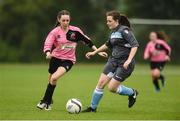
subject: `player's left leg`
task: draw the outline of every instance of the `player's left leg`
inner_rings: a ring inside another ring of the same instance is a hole
[[[129,97],[128,100],[129,100],[128,105],[129,108],[133,106],[136,101],[136,100],[138,93],[137,91],[131,88],[121,85],[121,84],[124,80],[130,76],[134,69],[135,63],[135,61],[131,62],[133,63],[130,63],[127,69],[124,69],[124,67],[120,65],[116,70],[114,75],[113,76],[113,77],[110,82],[108,86],[110,91],[113,92],[115,92],[121,95],[125,95]]]
[[[163,74],[160,74],[159,78],[161,81],[162,86],[164,87],[165,85],[165,78]]]
[[[108,85],[108,89],[112,92],[114,93],[118,93],[120,95],[124,95],[129,97],[128,100],[129,100],[128,105],[129,109],[130,108],[135,104],[138,93],[137,90],[135,90],[131,88],[127,87],[123,85],[121,85],[121,82],[113,78],[113,80],[112,78]]]
[[[161,82],[161,83],[164,88],[165,84],[165,77],[161,72],[163,70],[166,63],[167,62],[160,62],[159,64],[159,68],[158,68],[160,72],[159,80],[160,78]]]

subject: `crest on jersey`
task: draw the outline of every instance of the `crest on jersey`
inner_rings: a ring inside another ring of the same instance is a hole
[[[70,38],[74,40],[76,38],[76,34],[72,32],[70,35]]]
[[[124,30],[124,31],[127,35],[129,32],[128,30]]]

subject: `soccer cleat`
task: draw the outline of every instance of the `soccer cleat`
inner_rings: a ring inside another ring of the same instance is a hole
[[[155,92],[160,92],[160,88],[155,88]]]
[[[45,108],[47,104],[48,103],[46,103],[42,100],[37,104],[37,108],[41,109],[41,110]]]
[[[51,103],[49,106],[48,103],[44,109],[47,111],[50,111],[52,108]]]
[[[95,111],[97,110],[90,107],[86,107],[88,108],[82,111],[83,113],[90,112],[97,112]]]
[[[128,107],[130,108],[135,104],[138,93],[138,91],[133,89],[134,93],[133,95],[129,96],[128,101],[129,99]]]
[[[51,104],[47,104],[49,103],[43,101],[42,99],[37,105],[37,109],[38,108],[42,110],[43,109],[48,111],[52,109],[51,105],[52,103],[51,101]]]

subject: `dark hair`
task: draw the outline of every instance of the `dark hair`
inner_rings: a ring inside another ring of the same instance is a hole
[[[127,15],[121,15],[120,12],[116,11],[112,10],[114,11],[110,11],[106,13],[106,16],[112,16],[114,20],[118,20],[119,24],[126,26],[128,26],[130,29],[131,27],[130,23],[127,17],[125,16]]]
[[[168,38],[164,31],[157,31],[156,34],[157,34],[157,38],[162,40],[167,41],[168,39]]]
[[[62,10],[58,12],[57,17],[56,23],[55,26],[56,28],[60,23],[59,24],[58,19],[60,19],[62,15],[69,15],[70,17],[70,12],[66,10]]]

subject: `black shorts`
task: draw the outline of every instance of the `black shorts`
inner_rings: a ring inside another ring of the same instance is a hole
[[[165,61],[163,62],[155,62],[151,61],[150,64],[150,66],[151,70],[156,69],[160,69],[158,70],[162,71],[166,63]]]
[[[118,61],[113,61],[109,60],[106,64],[104,68],[103,73],[109,77],[109,78],[113,78],[117,80],[118,81],[122,82],[127,78],[130,76],[134,69],[135,65],[135,61],[133,60],[129,65],[126,71],[121,63],[120,65]]]
[[[55,71],[59,68],[57,67],[64,67],[66,70],[67,73],[72,67],[73,66],[73,62],[69,60],[64,60],[53,57],[50,59],[49,66],[49,70],[48,68],[49,73],[53,74],[55,72],[57,72]]]

